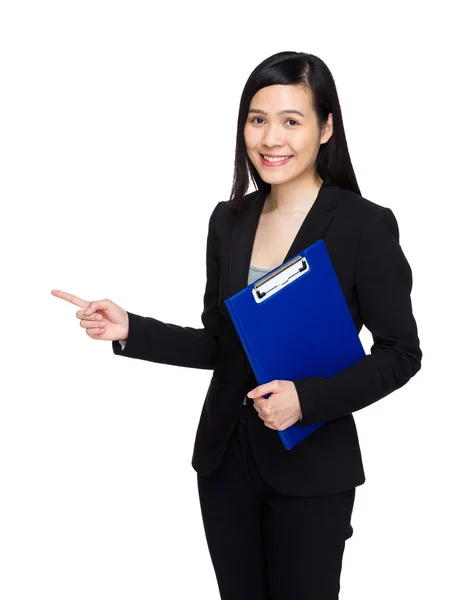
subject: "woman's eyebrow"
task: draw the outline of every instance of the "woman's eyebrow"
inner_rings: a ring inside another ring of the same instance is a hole
[[[285,110],[280,111],[276,114],[294,113],[298,114],[304,118],[304,114],[299,111],[295,109],[287,109]],[[259,113],[267,116],[268,113],[262,110],[261,110],[254,108],[253,109],[249,109],[248,113]]]

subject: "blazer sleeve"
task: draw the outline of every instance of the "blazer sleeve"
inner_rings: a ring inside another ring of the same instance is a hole
[[[210,216],[208,228],[206,256],[206,285],[201,319],[204,328],[196,328],[163,322],[154,318],[141,316],[127,311],[129,318],[129,332],[125,347],[122,351],[119,341],[112,341],[113,352],[117,355],[171,365],[204,369],[214,369],[218,351],[220,331],[220,314],[218,301],[220,285],[220,267],[217,250],[214,224],[216,215],[221,202],[219,202]]]
[[[366,225],[361,233],[355,259],[354,283],[360,319],[372,334],[374,342],[368,355],[331,378],[312,377],[294,380],[302,411],[302,421],[295,424],[300,427],[339,418],[368,406],[406,384],[421,368],[422,352],[419,345],[416,322],[413,315],[410,295],[412,288],[412,271],[399,243],[399,231],[396,218],[390,208],[384,208],[380,216]]]

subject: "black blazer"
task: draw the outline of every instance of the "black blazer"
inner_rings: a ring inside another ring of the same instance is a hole
[[[412,272],[399,243],[399,230],[393,212],[354,193],[335,186],[326,178],[316,198],[283,262],[297,254],[320,238],[324,240],[358,332],[364,324],[372,333],[374,342],[370,354],[331,378],[311,377],[294,381],[302,408],[302,421],[295,424],[300,427],[319,422],[327,422],[289,451],[285,450],[277,432],[265,426],[249,399],[248,420],[250,439],[256,461],[263,476],[278,491],[285,494],[306,496],[339,492],[361,485],[365,480],[357,433],[352,413],[373,403],[401,387],[420,369],[422,356],[411,304]],[[231,211],[227,201],[219,202],[211,214],[207,239],[206,271],[207,275],[202,321],[204,328],[185,327],[129,313],[129,335],[124,351],[117,340],[112,343],[114,354],[166,364],[214,370],[204,403],[196,436],[192,464],[200,476],[209,476],[217,467],[228,443],[244,397],[257,383],[223,300],[246,286],[254,238],[265,198],[264,192],[256,191],[246,195],[244,209],[238,213]]]

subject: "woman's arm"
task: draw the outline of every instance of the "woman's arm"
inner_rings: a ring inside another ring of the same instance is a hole
[[[204,306],[201,318],[204,328],[185,327],[170,323],[166,323],[151,317],[145,317],[128,312],[129,322],[129,333],[123,351],[118,340],[112,343],[113,352],[118,355],[171,365],[205,369],[214,369],[218,349],[220,329],[220,314],[218,302],[220,283],[220,266],[217,253],[216,240],[214,229],[214,220],[221,201],[215,208],[209,220],[206,257],[206,272],[207,278],[204,296]]]
[[[391,209],[385,208],[380,217],[369,224],[361,234],[355,260],[355,288],[361,321],[371,331],[374,342],[369,355],[330,378],[314,377],[294,380],[302,410],[302,422],[295,425],[304,426],[339,418],[368,406],[406,384],[421,368],[422,354],[411,304],[412,276],[411,269],[399,243],[399,232],[396,219]]]

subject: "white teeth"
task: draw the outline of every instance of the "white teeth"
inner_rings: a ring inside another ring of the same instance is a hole
[[[263,157],[266,161],[271,162],[278,162],[288,159],[286,158],[290,158],[290,156],[278,157],[270,157],[263,155]]]

